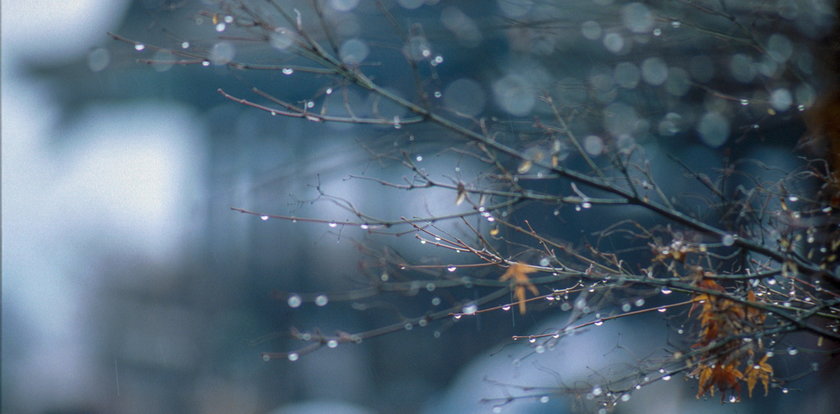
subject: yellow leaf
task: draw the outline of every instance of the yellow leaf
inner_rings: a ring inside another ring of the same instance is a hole
[[[520,315],[526,313],[526,288],[534,295],[538,295],[539,293],[538,289],[531,283],[527,274],[536,272],[539,270],[532,266],[520,263],[513,263],[499,279],[501,281],[511,280],[511,284],[513,288],[514,294],[519,304]]]

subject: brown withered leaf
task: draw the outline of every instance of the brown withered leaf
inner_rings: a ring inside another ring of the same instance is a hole
[[[748,389],[748,393],[751,398],[752,392],[757,382],[760,380],[765,390],[765,397],[768,393],[770,380],[773,374],[773,368],[767,361],[769,357],[769,354],[765,354],[758,363],[747,367],[745,370],[746,380]]]

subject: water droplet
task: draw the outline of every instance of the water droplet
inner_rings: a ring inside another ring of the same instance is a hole
[[[294,69],[287,67],[286,68],[282,68],[281,72],[285,75],[291,75],[294,73]]]
[[[797,202],[799,199],[799,197],[795,195],[790,195],[788,198],[789,201],[792,202]]]
[[[418,322],[418,326],[423,327],[427,326],[428,324],[428,320],[426,319],[420,319]]]
[[[435,298],[432,298],[431,302],[433,306],[436,306],[440,305],[441,301],[442,300],[438,297],[433,297]]]
[[[548,396],[542,396],[539,398],[539,402],[542,403],[548,403],[550,399]]]
[[[536,338],[532,337],[531,336],[528,340],[528,342],[533,344],[534,343],[536,342]]]
[[[672,290],[667,287],[664,287],[661,289],[661,293],[665,295],[668,295],[672,293]]]
[[[724,246],[731,246],[733,245],[735,241],[735,237],[731,234],[727,234],[723,236],[721,241]]]
[[[260,218],[262,221],[265,221],[269,220],[269,216],[265,215],[260,216]]]
[[[634,303],[635,306],[640,307],[644,305],[645,304],[645,300],[642,298],[638,298]]]
[[[325,295],[318,295],[315,299],[315,303],[316,305],[321,307],[327,305],[329,300],[327,296]]]
[[[216,24],[215,29],[217,32],[223,32],[226,28],[226,24],[223,22],[218,22],[220,23]]]
[[[621,308],[623,312],[628,312],[631,310],[631,306],[629,303],[626,303],[622,304]]]
[[[662,34],[662,30],[659,28],[655,28],[652,33],[654,37],[655,36],[660,36]]]
[[[404,329],[407,330],[412,330],[413,328],[413,324],[411,323],[405,323],[404,325]]]
[[[208,60],[203,60],[201,64],[202,66],[206,67],[210,66],[211,62]]]
[[[442,97],[442,93],[439,91],[435,91],[433,94],[434,97],[436,98],[440,98]]]
[[[509,311],[511,309],[511,305],[510,304],[506,304],[501,307],[501,309],[504,311]]]
[[[293,308],[297,308],[301,306],[302,302],[302,300],[300,296],[295,294],[289,297],[287,301],[289,307]]]
[[[460,314],[454,314],[453,317],[456,321],[457,320],[461,319],[462,315]]]
[[[663,313],[667,311],[667,308],[663,307],[658,308],[657,310],[659,313]]]
[[[396,129],[400,129],[402,126],[400,122],[400,117],[398,116],[394,116],[393,119],[392,123],[394,128]]]
[[[224,17],[224,21],[227,23],[232,23],[234,20],[233,16],[228,15]]]
[[[187,41],[183,41],[180,46],[184,49],[188,49],[190,47],[190,43]]]
[[[422,162],[423,160],[423,156],[421,155],[417,155],[415,159],[416,159],[417,162]]]
[[[328,223],[328,225],[330,228],[335,228],[337,227],[337,223],[332,222]]]
[[[781,391],[783,394],[787,394],[789,393],[789,389],[785,387],[786,388],[782,388]]]
[[[361,224],[360,227],[362,230],[367,230],[369,229],[369,225],[367,224]]]
[[[545,346],[541,345],[537,345],[539,346],[535,347],[535,351],[537,354],[541,354],[545,352],[546,350]]]
[[[463,314],[469,315],[473,315],[474,314],[478,311],[478,305],[474,303],[470,303],[463,306],[462,310]]]
[[[437,55],[431,62],[432,66],[436,66],[442,63],[443,63],[444,59],[441,55]]]
[[[740,105],[744,106],[748,106],[750,103],[751,102],[747,99],[743,98],[739,100],[740,104]]]
[[[138,51],[143,51],[145,49],[145,45],[140,43],[138,43],[134,45],[135,50]]]
[[[677,330],[677,333],[681,335],[684,334],[684,329],[681,328]]]
[[[331,339],[327,341],[327,347],[330,348],[336,348],[338,345],[338,341],[334,339]]]
[[[299,354],[294,352],[288,354],[288,360],[293,362],[298,360],[299,358]]]
[[[799,353],[798,349],[792,346],[787,349],[787,353],[792,356],[796,355]]]
[[[267,354],[263,354],[262,357],[263,361],[267,362],[271,360],[271,357]]]
[[[598,396],[602,394],[603,393],[603,389],[599,386],[595,386],[592,390],[592,393],[594,396]]]
[[[663,382],[664,381],[668,381],[672,378],[671,375],[666,375],[662,377]]]
[[[671,26],[676,29],[681,27],[681,22],[676,20],[675,20],[671,22]]]
[[[455,266],[451,266],[447,268],[447,271],[451,272],[455,272],[457,269],[457,267]]]
[[[594,325],[597,326],[602,326],[604,322],[603,320],[598,320],[594,322]]]

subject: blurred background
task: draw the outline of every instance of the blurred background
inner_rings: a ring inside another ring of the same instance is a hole
[[[585,335],[572,337],[552,352],[536,356],[527,344],[511,344],[510,335],[546,331],[566,320],[558,314],[489,315],[455,323],[445,322],[308,355],[297,361],[262,361],[260,351],[287,351],[299,345],[288,337],[289,328],[357,332],[389,324],[474,294],[468,288],[449,299],[446,293],[422,291],[399,301],[399,310],[386,298],[360,311],[348,303],[290,305],[272,297],[272,292],[335,292],[365,285],[375,248],[418,261],[432,256],[437,263],[464,260],[423,247],[411,237],[378,239],[357,228],[260,219],[230,211],[233,206],[269,213],[347,220],[354,217],[331,202],[318,200],[319,190],[352,201],[364,211],[383,217],[442,215],[457,211],[448,192],[388,192],[375,183],[346,179],[351,173],[400,181],[407,171],[375,160],[367,149],[400,145],[428,170],[476,176],[479,166],[436,152],[440,141],[422,142],[392,128],[320,124],[278,117],[230,102],[215,92],[218,87],[244,96],[254,83],[284,97],[306,99],[324,80],[298,81],[278,72],[246,76],[222,64],[174,66],[153,49],[111,40],[108,31],[151,44],[211,44],[221,36],[211,17],[215,1],[21,0],[2,3],[2,413],[369,413],[566,412],[575,402],[554,396],[497,406],[480,400],[507,397],[514,386],[549,387],[558,383],[558,372],[569,382],[633,365],[641,353],[659,351],[668,340],[667,321],[660,318],[621,320]],[[523,116],[537,110],[537,89],[551,86],[570,104],[588,97],[583,84],[594,85],[593,97],[621,118],[602,127],[604,135],[635,135],[654,162],[673,152],[701,170],[720,166],[718,149],[752,113],[740,111],[725,119],[710,109],[715,104],[688,99],[689,77],[713,79],[714,56],[698,61],[703,44],[681,49],[675,41],[664,55],[688,69],[670,73],[668,99],[683,100],[681,117],[651,96],[647,113],[616,100],[611,90],[659,82],[662,62],[633,54],[625,44],[641,37],[615,38],[614,24],[633,31],[646,24],[644,15],[598,25],[598,7],[613,5],[611,0],[568,2],[585,22],[574,22],[574,36],[534,37],[525,30],[503,32],[487,22],[510,22],[540,13],[531,1],[463,2],[448,8],[433,1],[398,0],[385,4],[408,21],[429,23],[427,35],[442,60],[435,76],[448,108],[469,115]],[[834,412],[829,388],[837,378],[813,374],[796,383],[796,388],[736,405],[694,400],[695,383],[677,380],[646,388],[617,412]],[[376,8],[362,1],[325,1],[341,19],[343,37],[374,40],[347,44],[347,54],[373,55],[381,65],[370,69],[383,84],[414,86],[410,71],[388,71],[396,54],[377,56],[376,37],[387,31]],[[791,117],[763,124],[776,131],[736,150],[784,169],[798,164],[791,148],[804,127]],[[778,6],[814,42],[830,30],[835,19],[830,2],[780,1]],[[814,102],[816,83],[763,97],[781,112]],[[726,68],[746,87],[764,66],[742,58]],[[813,65],[814,57],[779,40],[778,54]],[[664,166],[657,173],[664,187],[690,189]],[[580,231],[601,214],[566,224],[562,231]],[[619,54],[629,65],[609,67],[597,59]],[[604,150],[598,136],[589,141],[594,157]],[[242,49],[237,54],[254,56],[267,51]],[[396,108],[382,108],[389,115],[406,116]],[[137,63],[138,58],[157,60],[155,64]],[[782,364],[801,366],[794,358]]]

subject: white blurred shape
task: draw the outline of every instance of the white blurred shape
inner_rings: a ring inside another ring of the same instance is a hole
[[[111,30],[121,20],[131,2],[124,0],[82,0],[66,1],[44,0],[30,0],[28,1],[8,1],[2,3],[2,35],[4,52],[8,49],[14,49],[15,53],[27,60],[45,64],[53,64],[63,62],[88,52],[91,47],[107,39],[106,31]]]

